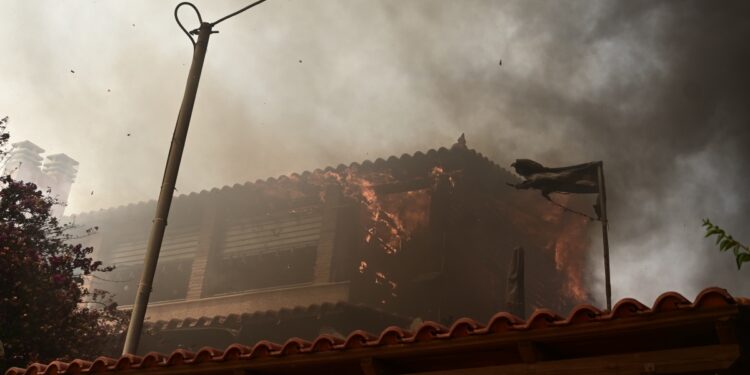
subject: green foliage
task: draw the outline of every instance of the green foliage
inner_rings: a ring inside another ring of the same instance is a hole
[[[0,340],[2,347],[0,358],[0,375],[9,367],[25,367],[31,362],[47,362],[57,359],[92,358],[105,353],[115,345],[126,325],[127,318],[111,300],[106,292],[88,288],[86,281],[93,273],[111,271],[113,267],[107,267],[91,258],[93,248],[74,243],[75,238],[69,234],[70,225],[62,225],[50,212],[57,201],[31,183],[15,180],[10,176],[0,176]],[[7,117],[0,120],[0,160],[5,154],[7,138],[3,132]]]
[[[744,245],[736,240],[730,235],[726,233],[723,229],[713,223],[708,219],[703,219],[703,225],[706,229],[705,237],[716,236],[716,244],[721,252],[725,252],[731,250],[735,256],[738,269],[741,269],[743,263],[750,262],[750,250],[747,245]]]

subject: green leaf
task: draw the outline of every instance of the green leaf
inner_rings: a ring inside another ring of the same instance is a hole
[[[736,255],[736,260],[738,269],[741,269],[742,263],[749,262],[750,262],[750,253],[741,253]]]
[[[706,237],[708,237],[714,235],[718,235],[722,236],[723,234],[723,230],[717,227],[712,227],[707,230]]]
[[[722,252],[727,250],[732,247],[733,244],[732,241],[726,238],[725,238],[723,239],[722,239],[719,245],[719,250],[722,251]]]

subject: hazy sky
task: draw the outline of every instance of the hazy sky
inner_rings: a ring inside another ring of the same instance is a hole
[[[750,266],[738,272],[730,255],[720,255],[702,235],[701,219],[708,216],[750,243],[750,43],[750,2],[411,0],[272,0],[218,26],[211,39],[177,188],[183,193],[327,166],[449,146],[464,131],[469,145],[505,167],[521,156],[555,166],[604,159],[609,190],[614,298],[635,296],[649,303],[663,290],[678,290],[691,298],[705,286],[720,285],[737,294],[750,295]],[[188,39],[177,27],[171,15],[178,1],[52,1],[0,0],[0,34],[5,35],[0,63],[0,115],[10,115],[11,141],[28,139],[52,153],[66,153],[81,163],[67,212],[74,213],[156,198],[192,52]],[[242,7],[250,1],[195,1],[209,22]],[[591,254],[590,286],[601,285],[600,249],[596,241]],[[193,14],[183,7],[186,24],[198,26]]]

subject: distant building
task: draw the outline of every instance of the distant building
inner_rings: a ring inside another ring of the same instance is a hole
[[[49,189],[53,197],[57,198],[61,204],[53,207],[52,214],[58,218],[62,217],[69,197],[71,187],[77,174],[78,162],[65,154],[58,154],[48,155],[45,159],[40,155],[46,151],[28,140],[13,144],[3,174],[9,174],[15,179],[36,184],[40,190],[45,191]]]
[[[250,340],[259,331],[246,328],[249,323],[256,327],[275,327],[274,338],[306,332],[310,339],[325,331],[346,333],[354,327],[378,332],[389,325],[430,320],[447,323],[463,315],[485,320],[500,310],[506,310],[506,281],[514,247],[526,248],[526,312],[542,306],[565,311],[576,301],[565,292],[566,276],[556,261],[564,231],[566,244],[576,240],[585,244],[585,236],[577,234],[572,239],[555,208],[537,196],[505,186],[518,178],[460,142],[452,147],[309,172],[178,196],[173,202],[153,290],[146,315],[152,329],[163,330],[161,339],[144,339],[141,351],[174,349],[157,343],[181,341],[183,348],[198,344],[212,331],[218,343]],[[151,201],[76,215],[70,218],[83,227],[99,226],[99,233],[85,239],[95,250],[95,257],[118,268],[92,281],[92,286],[112,291],[124,309],[132,304],[139,281],[148,234],[156,203]],[[198,333],[195,322],[215,322]],[[202,340],[186,339],[189,328]]]

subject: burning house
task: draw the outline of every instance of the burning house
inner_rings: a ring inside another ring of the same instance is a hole
[[[358,328],[377,332],[390,325],[406,326],[425,320],[448,323],[464,315],[487,321],[496,311],[508,310],[507,281],[514,248],[525,248],[523,308],[529,312],[541,306],[562,311],[587,299],[580,274],[586,237],[582,220],[569,216],[531,192],[518,192],[505,184],[519,181],[515,176],[459,141],[453,147],[323,169],[175,197],[146,316],[151,336],[142,338],[141,352],[207,345],[221,347],[230,343],[295,336],[310,339],[322,333],[340,336]],[[139,279],[155,202],[151,201],[80,214],[70,219],[82,227],[97,226],[99,231],[84,240],[95,249],[95,258],[117,266],[115,271],[92,278],[91,286],[111,291],[121,306],[127,309],[133,302]]]

